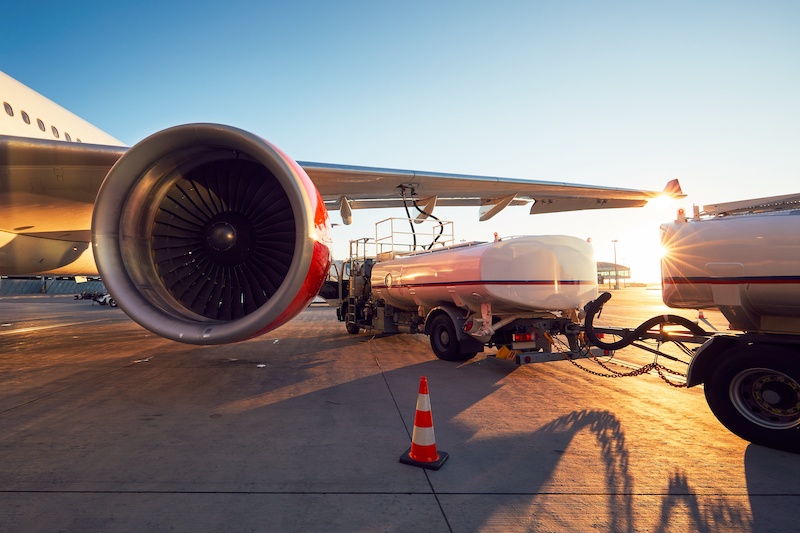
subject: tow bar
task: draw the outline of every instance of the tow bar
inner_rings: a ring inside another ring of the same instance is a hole
[[[568,360],[580,368],[592,374],[607,377],[624,377],[640,375],[655,370],[661,378],[669,384],[676,387],[686,387],[685,382],[677,382],[668,378],[665,374],[685,377],[685,373],[680,373],[661,365],[657,359],[661,357],[688,365],[688,362],[661,351],[661,346],[666,343],[674,343],[686,356],[692,357],[696,348],[686,346],[692,344],[701,345],[715,334],[705,330],[695,322],[677,315],[669,314],[652,317],[633,329],[617,327],[595,327],[593,323],[596,316],[600,316],[604,304],[608,302],[612,295],[606,291],[584,307],[585,315],[584,335],[588,347],[593,346],[612,352],[630,346],[652,353],[656,356],[654,361],[632,371],[624,373],[612,369],[595,357],[590,357],[609,373],[595,372],[578,364],[566,354]],[[600,338],[600,334],[616,337],[619,339],[608,343]],[[649,346],[643,341],[656,341],[656,347]]]

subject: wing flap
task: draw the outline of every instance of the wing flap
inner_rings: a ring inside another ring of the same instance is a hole
[[[626,199],[606,199],[557,197],[559,198],[539,198],[531,207],[530,214],[538,214],[581,210],[619,208],[640,207],[644,206],[648,200]]]

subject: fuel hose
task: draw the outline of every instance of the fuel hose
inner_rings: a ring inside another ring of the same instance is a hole
[[[643,334],[655,326],[662,324],[676,324],[684,327],[693,334],[706,337],[709,333],[695,323],[688,319],[677,315],[668,314],[652,317],[633,330],[623,330],[622,338],[616,342],[606,343],[599,339],[593,328],[594,317],[601,311],[603,306],[613,296],[608,292],[604,292],[595,300],[587,304],[584,308],[586,314],[584,331],[591,344],[600,348],[608,350],[617,350],[625,347],[640,339]]]

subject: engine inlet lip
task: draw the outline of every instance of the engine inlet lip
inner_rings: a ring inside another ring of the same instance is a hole
[[[111,169],[98,193],[93,215],[92,230],[93,244],[97,265],[109,291],[131,318],[163,337],[195,344],[219,344],[231,342],[259,334],[268,326],[282,319],[284,312],[282,305],[264,306],[234,323],[210,319],[182,307],[164,287],[152,282],[157,276],[154,267],[144,251],[153,217],[136,211],[147,198],[155,205],[183,173],[223,153],[240,153],[265,167],[275,176],[287,195],[295,218],[295,253],[283,283],[272,296],[276,302],[287,304],[295,299],[306,278],[315,251],[314,222],[315,205],[306,186],[310,182],[301,167],[272,144],[253,134],[237,128],[215,124],[188,124],[167,129],[150,136],[128,150]]]

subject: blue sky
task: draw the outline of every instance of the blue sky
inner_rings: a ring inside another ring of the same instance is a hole
[[[20,2],[4,7],[4,28],[0,38],[0,69],[130,145],[165,126],[197,121],[222,122],[255,131],[300,160],[531,178],[660,190],[669,179],[679,178],[688,199],[643,209],[529,216],[525,208],[510,208],[490,222],[478,224],[475,208],[445,209],[436,214],[455,221],[456,236],[470,240],[517,234],[566,234],[593,239],[598,260],[612,260],[614,238],[619,261],[633,266],[635,277],[658,279],[658,225],[673,218],[676,207],[798,192],[800,178],[800,2],[687,2],[511,1],[494,0],[447,2],[136,2]],[[387,215],[356,211],[354,228],[334,227],[335,255],[343,258],[349,239],[373,234],[373,222]]]

